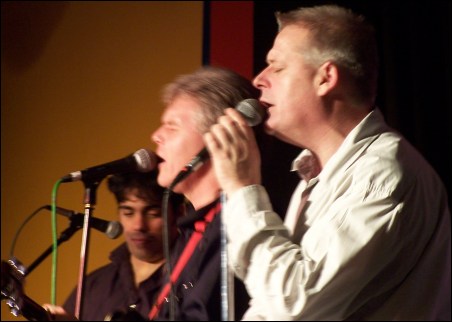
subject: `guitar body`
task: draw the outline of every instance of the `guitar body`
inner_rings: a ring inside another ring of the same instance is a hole
[[[5,300],[10,309],[11,313],[16,317],[21,315],[30,321],[47,321],[58,320],[58,318],[54,319],[52,315],[40,305],[27,296],[23,291],[24,267],[16,260],[9,260],[7,261],[1,260],[1,301]],[[132,308],[131,308],[126,311],[116,311],[113,313],[106,316],[104,321],[150,321]],[[74,316],[75,322],[77,320]]]
[[[51,315],[40,305],[24,294],[23,287],[22,288],[24,275],[23,266],[14,260],[10,260],[7,262],[2,260],[1,265],[1,301],[6,300],[6,303],[10,308],[11,313],[15,316],[23,315],[28,321],[48,321],[52,320]]]
[[[105,317],[104,321],[149,321],[149,320],[145,318],[138,312],[132,308],[128,309],[130,310],[124,311],[115,311],[114,313],[110,314]]]

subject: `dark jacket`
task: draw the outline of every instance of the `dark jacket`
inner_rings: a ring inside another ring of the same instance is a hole
[[[84,282],[83,298],[84,300],[80,320],[87,321],[104,321],[106,316],[114,313],[127,312],[130,306],[136,305],[136,310],[141,316],[146,317],[157,293],[161,287],[163,267],[161,267],[146,280],[140,283],[138,290],[134,285],[133,274],[129,259],[130,255],[125,242],[112,252],[110,256],[111,263],[98,269],[87,275]],[[74,314],[75,309],[76,291],[76,287],[64,304],[63,306],[67,312]]]
[[[175,320],[196,321],[222,321],[221,290],[221,214],[217,213],[211,223],[207,225],[203,236],[179,277],[173,288],[174,294],[177,298],[174,317]],[[219,201],[218,199],[207,206],[197,211],[191,211],[185,216],[179,219],[178,226],[180,231],[180,235],[177,240],[171,255],[172,268],[174,268],[176,261],[183,251],[193,232],[195,222],[204,218],[210,210],[216,206]],[[235,299],[235,319],[239,320],[248,306],[248,296],[242,283],[235,279],[235,291],[234,295]],[[159,314],[155,320],[169,320],[169,303],[164,303],[160,310]]]

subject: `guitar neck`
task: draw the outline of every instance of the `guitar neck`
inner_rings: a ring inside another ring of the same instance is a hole
[[[52,318],[51,314],[40,305],[27,296],[25,294],[24,297],[24,306],[22,309],[22,315],[26,318],[31,321],[50,321],[53,319]]]
[[[21,315],[30,321],[49,321],[53,320],[51,314],[40,305],[26,295],[22,295],[21,300],[20,298],[21,303],[20,308],[13,303],[11,309],[11,313],[16,316]]]

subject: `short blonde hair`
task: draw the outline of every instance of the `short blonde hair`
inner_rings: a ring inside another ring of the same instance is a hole
[[[163,92],[163,103],[168,104],[180,95],[187,95],[199,102],[201,110],[197,122],[200,133],[204,133],[208,131],[211,125],[215,124],[219,116],[224,115],[224,109],[230,107],[234,107],[241,101],[248,98],[258,98],[259,91],[252,85],[251,81],[231,70],[226,68],[210,66],[203,66],[192,73],[179,76],[175,80],[164,87]]]
[[[289,25],[297,25],[309,31],[310,39],[310,44],[301,48],[302,53],[307,62],[317,67],[327,61],[331,61],[348,72],[356,89],[356,97],[361,101],[370,101],[374,103],[377,89],[378,67],[378,53],[374,28],[367,22],[363,16],[355,14],[351,10],[335,5],[321,5],[323,6],[306,7],[293,10],[285,13],[277,12],[276,17],[279,31]]]

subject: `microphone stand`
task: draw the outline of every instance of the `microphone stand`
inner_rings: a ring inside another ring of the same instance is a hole
[[[222,321],[235,321],[234,306],[234,277],[233,273],[229,268],[228,263],[227,242],[227,238],[223,218],[223,210],[226,203],[226,199],[225,194],[221,192],[220,198],[221,206],[221,256],[221,295]]]
[[[90,219],[96,203],[96,192],[102,178],[95,178],[98,180],[83,180],[85,187],[84,204],[85,204],[83,231],[82,236],[80,257],[80,261],[77,292],[76,294],[75,317],[79,320],[81,319],[81,315],[83,308],[83,286],[86,274],[87,261],[88,253],[88,249],[90,234]]]
[[[81,228],[80,224],[75,221],[71,219],[71,223],[69,227],[61,233],[59,238],[57,241],[57,247],[62,243],[70,239],[74,233],[78,231]],[[40,255],[27,269],[24,273],[24,277],[30,274],[48,255],[52,253],[53,249],[52,245]]]

